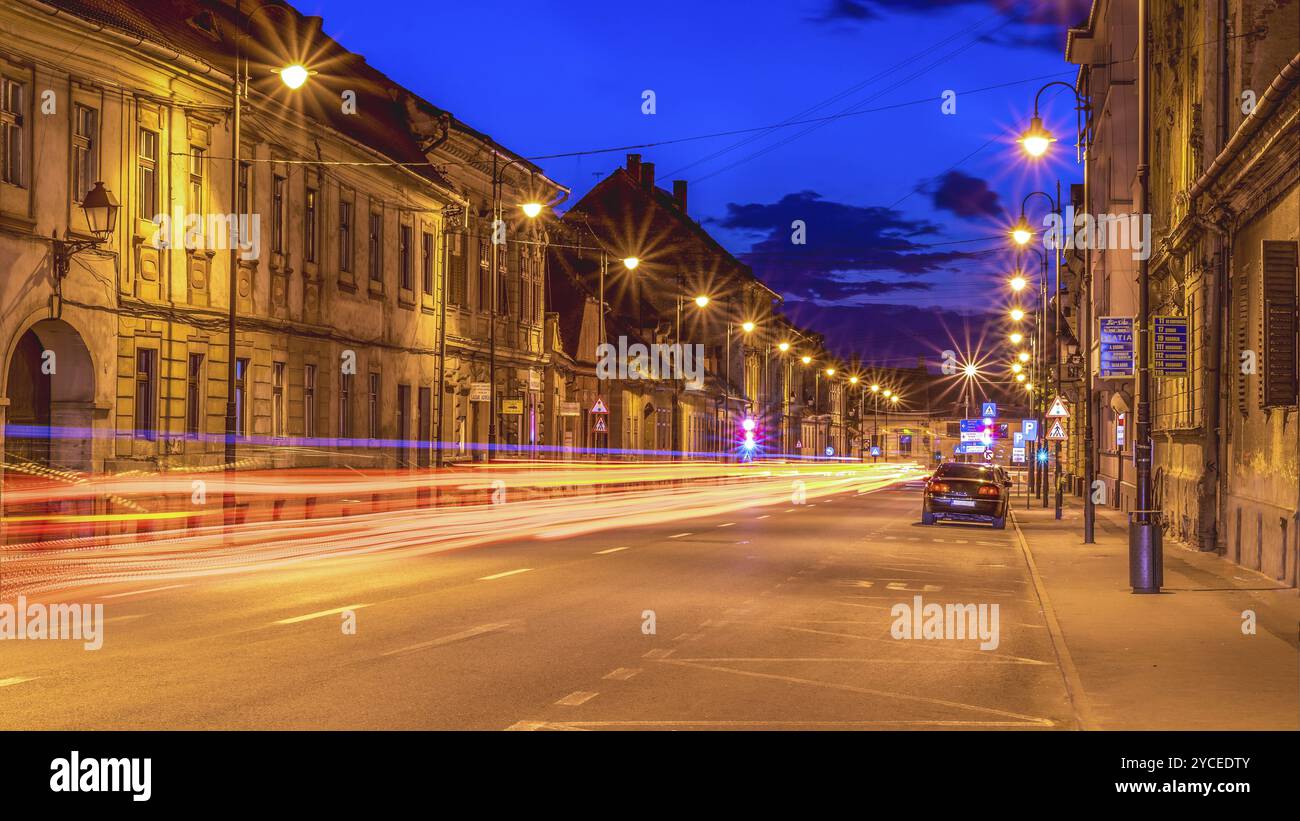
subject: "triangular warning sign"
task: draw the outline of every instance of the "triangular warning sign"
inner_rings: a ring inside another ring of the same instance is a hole
[[[1046,414],[1047,418],[1064,418],[1070,415],[1063,397],[1057,395]]]
[[[590,412],[593,414],[607,414],[608,411],[606,406],[601,398],[597,398],[597,399]]]
[[[607,432],[607,428],[605,420],[602,416],[596,420],[594,431],[597,432]]]
[[[1053,422],[1047,434],[1046,438],[1049,440],[1065,440],[1067,437],[1066,433],[1062,424],[1059,420]]]

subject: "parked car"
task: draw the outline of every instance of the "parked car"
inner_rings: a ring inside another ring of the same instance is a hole
[[[995,529],[1004,529],[1008,513],[1011,484],[1011,478],[1001,466],[989,464],[946,462],[937,468],[927,483],[923,494],[922,525],[931,525],[940,520],[990,522]]]

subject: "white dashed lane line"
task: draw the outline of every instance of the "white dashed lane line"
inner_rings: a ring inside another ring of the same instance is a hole
[[[99,596],[103,599],[111,599],[164,591],[189,586],[186,584],[176,584],[159,587]]]
[[[605,555],[630,549],[625,546],[621,546],[598,551],[597,551],[592,555]]]
[[[556,705],[567,706],[578,706],[585,703],[598,695],[596,692],[580,691],[576,691],[555,702]]]
[[[293,624],[344,613],[348,611],[353,611],[367,607],[367,604],[354,604],[294,617],[279,620],[273,623],[280,625],[286,625]]]
[[[673,539],[679,538],[692,535],[694,534],[691,532],[684,532],[669,536],[668,538]]]
[[[523,573],[530,572],[533,568],[522,568],[478,578],[478,580],[483,581],[494,580]]]
[[[12,677],[0,679],[0,687],[12,686],[33,680],[33,678],[23,677]]]

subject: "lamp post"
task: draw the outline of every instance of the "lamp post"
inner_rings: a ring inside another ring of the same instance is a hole
[[[1083,376],[1084,457],[1083,461],[1084,487],[1083,543],[1095,544],[1095,507],[1091,498],[1095,467],[1094,417],[1097,406],[1092,383],[1093,310],[1091,242],[1085,246],[1082,282]],[[1018,141],[1031,158],[1042,157],[1056,140],[1046,130],[1039,115],[1039,103],[1043,92],[1054,85],[1068,89],[1075,99],[1076,117],[1076,136],[1083,166],[1083,200],[1085,211],[1090,207],[1089,155],[1091,142],[1092,111],[1091,102],[1072,85],[1058,80],[1043,85],[1035,95],[1032,120],[1029,128]],[[1138,171],[1142,196],[1141,209],[1146,207],[1147,168],[1145,155],[1147,123],[1145,106],[1147,13],[1147,0],[1138,0],[1139,148]],[[1146,266],[1143,260],[1139,268],[1139,285],[1143,295],[1147,294]],[[1145,337],[1139,324],[1139,347],[1144,348]],[[1062,226],[1061,230],[1073,230],[1073,226]],[[1139,318],[1140,324],[1148,321],[1145,316]],[[1149,458],[1147,478],[1149,483]]]
[[[224,454],[225,470],[233,470],[236,457],[237,413],[236,387],[238,378],[237,369],[236,325],[237,321],[239,255],[243,237],[230,241],[228,284],[227,396],[225,417]],[[271,8],[288,9],[283,4],[263,2],[245,16],[242,10],[242,0],[236,0],[235,11],[240,25],[234,39],[234,76],[232,86],[232,107],[231,190],[232,212],[236,216],[235,225],[239,224],[239,174],[241,159],[241,118],[242,98],[246,96],[249,77],[246,61],[241,64],[241,41],[249,35],[249,25],[258,12]],[[278,72],[286,87],[296,90],[304,84],[312,72],[296,63],[285,67]],[[230,501],[228,493],[225,498]]]
[[[72,256],[82,251],[97,247],[108,241],[115,230],[120,207],[118,201],[111,191],[107,189],[102,181],[96,181],[89,192],[82,197],[81,205],[92,239],[86,240],[72,240],[64,239],[54,239],[52,256],[54,272],[53,292],[50,307],[51,318],[60,318],[62,309],[62,282],[69,274]]]
[[[498,301],[500,285],[498,281],[500,248],[506,243],[506,230],[502,217],[501,188],[505,173],[513,166],[522,162],[522,158],[512,158],[502,166],[499,162],[500,154],[493,149],[492,192],[492,208],[493,218],[491,242],[491,265],[489,277],[491,292],[489,303],[489,415],[488,444],[484,460],[491,462],[498,444],[497,439],[499,410],[497,406],[496,355]],[[529,201],[521,204],[522,211],[529,220],[535,218],[542,210],[541,204],[534,201]]]
[[[879,446],[877,442],[879,435],[879,396],[881,387],[878,383],[874,383],[870,386],[873,396],[873,434],[872,438],[873,446],[873,463],[877,461],[879,457],[874,451],[874,448]]]

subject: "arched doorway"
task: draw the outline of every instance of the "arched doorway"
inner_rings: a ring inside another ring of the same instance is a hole
[[[5,461],[29,461],[71,470],[88,471],[92,469],[92,434],[95,382],[93,362],[81,335],[64,320],[46,319],[36,323],[20,337],[8,365],[6,392],[10,402],[6,415],[5,438]]]

